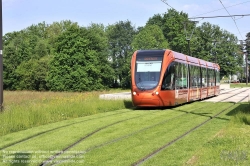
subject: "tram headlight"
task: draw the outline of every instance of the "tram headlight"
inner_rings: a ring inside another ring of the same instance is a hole
[[[159,92],[157,91],[154,93],[157,95],[159,95]]]
[[[136,92],[134,90],[133,95],[136,95]]]

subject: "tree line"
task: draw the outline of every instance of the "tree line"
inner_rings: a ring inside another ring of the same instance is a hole
[[[221,76],[242,72],[242,52],[239,46],[237,37],[216,25],[205,22],[201,26],[197,26],[188,20],[188,14],[171,9],[169,9],[167,13],[153,15],[143,27],[135,27],[130,20],[120,21],[114,24],[106,26],[93,23],[86,27],[80,26],[75,22],[68,20],[47,24],[44,22],[32,25],[20,31],[16,32],[6,33],[3,37],[3,43],[4,47],[3,54],[3,77],[5,90],[34,90],[43,91],[47,90],[56,91],[84,91],[99,90],[118,87],[125,88],[130,88],[130,60],[132,55],[135,50],[144,49],[170,49],[189,55],[188,38],[190,38],[190,48],[191,56],[214,62],[217,61],[221,68]]]

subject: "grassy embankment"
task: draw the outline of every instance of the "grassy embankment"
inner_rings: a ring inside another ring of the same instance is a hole
[[[119,100],[103,100],[99,99],[99,94],[118,92],[113,90],[114,91],[92,92],[77,93],[75,92],[42,92],[20,91],[4,91],[4,104],[3,102],[4,110],[0,114],[0,120],[1,124],[0,129],[0,136],[10,133],[26,129],[45,124],[51,123],[68,119],[86,116],[104,112],[112,111],[129,107],[133,107],[131,101]]]

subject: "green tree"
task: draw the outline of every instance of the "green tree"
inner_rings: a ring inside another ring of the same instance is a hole
[[[169,9],[168,12],[161,15],[160,14],[154,15],[151,19],[150,17],[146,25],[157,25],[162,29],[163,33],[169,44],[169,46],[172,50],[183,53],[188,54],[188,43],[186,39],[190,38],[192,31],[195,27],[195,24],[190,24],[190,20],[189,22],[187,13],[179,12],[173,9]]]
[[[16,84],[18,84],[17,78],[15,74],[15,71],[18,66],[24,61],[28,61],[30,58],[31,54],[31,50],[32,50],[29,45],[29,41],[27,37],[26,36],[24,31],[20,31],[20,32],[9,33],[7,34],[3,37],[4,43],[3,65],[4,72],[3,75],[4,85],[4,89],[15,90],[16,88]]]
[[[108,66],[107,55],[107,51],[105,51],[107,43],[107,38],[105,38],[105,35],[101,28],[94,24],[87,28],[81,27],[77,25],[73,24],[57,38],[56,43],[55,54],[52,59],[50,63],[50,68],[47,79],[48,85],[52,91],[82,91],[97,90],[102,89],[108,86],[112,77],[107,73],[112,74],[112,69]]]
[[[38,59],[39,59],[47,55],[48,55],[49,49],[48,45],[46,40],[39,40],[37,43],[37,44],[34,49],[34,54],[33,58]]]
[[[169,48],[167,40],[165,38],[161,29],[158,25],[147,25],[149,26],[145,26],[137,35],[136,34],[131,45],[134,50],[147,49],[165,49]]]
[[[76,25],[78,24],[69,20],[65,20],[58,22],[54,22],[51,24],[46,28],[47,42],[48,43],[50,47],[49,46],[50,50],[47,52],[51,55],[53,55],[54,51],[55,47],[56,48],[55,44],[56,44],[57,37],[60,35],[72,26],[75,25]]]
[[[120,86],[123,88],[127,88],[130,87],[130,81],[129,76],[128,74],[130,69],[129,65],[129,61],[131,58],[133,50],[132,49],[131,44],[135,34],[136,34],[136,30],[134,26],[133,27],[130,21],[120,21],[116,23],[116,24],[107,26],[107,30],[109,47],[109,57],[112,63],[112,69],[113,67],[115,73],[114,76],[114,86],[118,85],[117,84],[117,80],[121,81],[120,82]]]
[[[3,87],[4,89],[13,90],[15,89],[15,84],[17,83],[16,78],[15,71],[20,62],[16,61],[15,54],[16,56],[16,50],[14,46],[10,44],[6,46],[4,46],[3,63]]]
[[[196,32],[196,37],[194,41],[193,39],[192,46],[192,51],[195,56],[201,59],[207,60],[208,61],[215,62],[215,61],[220,65],[220,69],[221,77],[227,75],[235,74],[239,71],[241,70],[242,62],[242,56],[240,53],[239,46],[238,48],[237,41],[238,43],[237,37],[230,33],[224,30],[221,30],[219,26],[210,24],[211,23],[205,22],[199,27],[197,27]]]
[[[19,83],[16,85],[16,89],[21,90],[37,90],[39,91],[48,90],[47,86],[46,85],[46,77],[48,70],[48,58],[43,58],[39,60],[35,59],[31,59],[28,61],[27,62],[25,61],[20,64],[15,71]]]
[[[219,46],[220,38],[222,38],[222,31],[221,31],[219,26],[210,24],[211,23],[205,22],[200,26],[196,28],[195,32],[195,36],[191,41],[191,49],[192,55],[198,58],[213,62],[215,62],[215,57],[214,55],[216,51],[215,49],[215,45],[213,44],[216,44],[216,49],[220,48],[217,46]],[[216,42],[215,40],[216,38]]]
[[[48,55],[49,46],[47,43],[46,35],[45,30],[46,27],[44,23],[42,24],[39,23],[38,25],[33,25],[25,29],[18,32],[8,33],[3,37],[4,41],[4,61],[3,59],[4,73],[3,75],[4,79],[4,89],[14,90],[19,88],[21,80],[20,79],[25,77],[21,77],[17,76],[17,73],[19,73],[20,69],[19,65],[20,65],[25,62],[27,62],[31,59],[36,59],[38,60],[43,57],[47,55]],[[16,72],[17,68],[19,68],[18,72]],[[22,65],[23,68],[26,65]]]
[[[92,23],[91,25],[87,27],[87,30],[90,32],[86,34],[88,38],[91,42],[91,50],[95,50],[96,52],[96,57],[98,61],[95,67],[100,71],[100,75],[99,73],[98,77],[100,79],[100,83],[106,88],[108,87],[112,87],[113,81],[114,71],[111,65],[112,65],[111,61],[109,61],[108,38],[105,28],[103,24],[96,24]]]

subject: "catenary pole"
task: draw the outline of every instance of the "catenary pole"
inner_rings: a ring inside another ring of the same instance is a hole
[[[3,29],[2,12],[2,0],[0,0],[0,106],[2,111],[3,105],[3,41],[2,37],[3,35],[3,31],[2,27]]]

